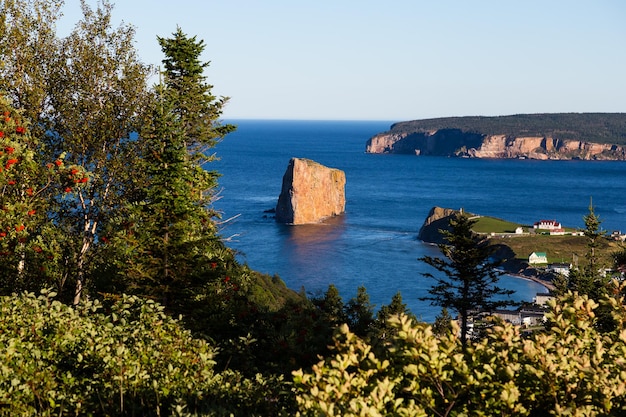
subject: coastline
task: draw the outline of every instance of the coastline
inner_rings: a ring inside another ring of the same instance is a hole
[[[542,285],[543,286],[549,291],[553,291],[556,287],[551,283],[544,280],[543,280],[536,276],[523,275],[518,273],[513,273],[508,271],[504,271],[505,274],[513,277],[523,279],[530,280],[537,283]]]

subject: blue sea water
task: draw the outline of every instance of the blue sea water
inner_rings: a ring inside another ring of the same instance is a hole
[[[587,214],[591,197],[602,227],[610,231],[626,229],[626,162],[503,160],[490,160],[365,154],[365,143],[373,135],[390,129],[391,121],[284,121],[232,120],[239,128],[215,148],[219,160],[211,168],[220,172],[220,197],[214,205],[222,214],[221,234],[239,254],[240,260],[256,270],[281,277],[290,288],[318,294],[326,290],[329,284],[336,284],[345,301],[356,295],[358,286],[365,286],[372,302],[379,307],[390,302],[393,295],[400,291],[404,301],[417,317],[430,322],[439,314],[440,309],[420,300],[433,283],[421,273],[435,271],[417,259],[425,255],[438,256],[438,248],[417,241],[417,234],[431,207],[463,208],[467,211],[527,224],[543,219],[555,219],[569,227],[584,227],[583,216]],[[282,183],[282,178],[291,157],[309,158],[327,166],[342,169],[346,175],[346,214],[317,225],[291,226],[277,224],[272,216],[264,211],[275,207]],[[501,285],[516,291],[512,299],[531,301],[537,292],[545,291],[545,287],[528,280],[503,275]]]

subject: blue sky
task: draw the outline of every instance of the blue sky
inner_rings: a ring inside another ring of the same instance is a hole
[[[510,1],[332,0],[301,1],[295,0],[116,0],[113,16],[117,27],[122,21],[136,27],[136,46],[143,62],[158,65],[163,58],[155,36],[168,37],[179,25],[185,33],[205,40],[207,46],[202,60],[212,62],[206,73],[215,94],[231,97],[224,113],[224,118],[382,120],[397,121],[436,117],[554,112],[626,112],[626,3],[622,0],[540,0]],[[63,19],[57,27],[61,34],[67,34],[81,17],[79,0],[66,0]],[[94,7],[98,0],[87,0]]]

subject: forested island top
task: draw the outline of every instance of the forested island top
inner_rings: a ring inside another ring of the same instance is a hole
[[[374,136],[367,143],[366,152],[371,153],[396,153],[487,158],[571,159],[598,160],[626,160],[626,113],[555,113],[551,114],[524,114],[492,117],[478,116],[438,118],[399,122],[392,125],[389,131]]]
[[[478,133],[488,135],[504,135],[516,137],[531,136],[540,136],[600,143],[617,144],[626,145],[626,113],[544,113],[542,114],[523,114],[491,117],[479,116],[435,118],[409,121],[395,123],[391,127],[390,132],[397,133],[407,133],[424,132],[445,129],[457,129],[465,132]]]

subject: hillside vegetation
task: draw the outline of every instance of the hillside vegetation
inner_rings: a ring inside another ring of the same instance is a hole
[[[527,226],[487,216],[479,218],[473,230],[478,233],[495,233],[489,239],[490,244],[501,247],[500,253],[508,259],[524,262],[528,260],[528,256],[533,252],[545,252],[550,263],[564,262],[569,263],[578,258],[581,263],[585,263],[584,255],[587,251],[587,238],[583,236],[565,235],[549,235],[537,233],[518,235],[510,235],[518,227],[523,227],[524,231],[532,230],[532,226]],[[610,265],[612,261],[611,254],[620,249],[618,242],[605,238],[599,241],[596,249],[599,260],[604,265]]]
[[[476,116],[438,118],[409,121],[396,123],[391,126],[390,133],[410,133],[448,129],[453,129],[485,135],[505,135],[515,137],[535,136],[584,141],[597,143],[626,144],[626,113],[556,113],[552,114],[524,114],[492,117]]]
[[[588,255],[587,268],[573,272],[546,315],[546,327],[536,334],[522,335],[522,327],[496,322],[471,340],[459,340],[458,327],[444,308],[433,325],[416,321],[397,292],[388,304],[375,308],[363,286],[345,303],[332,283],[324,294],[309,296],[289,290],[280,277],[261,274],[238,262],[236,253],[220,235],[221,219],[212,204],[219,198],[218,171],[210,171],[214,146],[236,128],[219,122],[227,97],[215,97],[203,73],[208,64],[200,60],[206,44],[178,28],[169,38],[157,38],[164,56],[159,85],[150,86],[151,69],[136,59],[132,26],[112,27],[112,3],[101,0],[95,10],[81,1],[83,16],[69,36],[58,39],[55,29],[64,1],[14,0],[0,3],[0,48],[3,58],[0,73],[0,221],[0,416],[431,416],[605,416],[626,414],[626,283],[608,283],[597,274],[598,256]],[[482,272],[492,265],[467,221],[455,241],[463,260],[451,269],[464,272],[481,294],[505,294],[487,287]],[[598,220],[591,209],[585,219],[588,248],[599,249]],[[516,224],[481,218],[484,231],[512,229]],[[433,221],[428,224],[434,235],[451,209],[433,210]],[[474,306],[498,306],[475,297],[460,299]],[[391,264],[387,276],[380,276],[382,285],[393,285],[394,269]],[[626,248],[615,259],[616,268],[626,268]],[[359,277],[336,276],[339,281]]]
[[[473,228],[473,232],[489,235],[489,244],[497,248],[496,254],[507,261],[506,266],[517,268],[528,260],[528,256],[533,252],[545,252],[550,263],[566,262],[571,263],[577,257],[581,265],[586,263],[585,255],[587,251],[587,240],[585,236],[563,235],[550,235],[542,234],[541,231],[534,233],[532,226],[517,223],[489,216],[479,216]],[[602,265],[612,265],[612,253],[619,251],[621,247],[618,242],[603,237],[598,243],[596,250],[597,255]],[[442,243],[441,238],[433,239],[434,234],[439,235],[438,229],[447,229],[448,218],[445,217],[434,222],[428,226],[424,226],[420,232],[423,240],[432,243]],[[525,233],[521,235],[515,234],[515,230],[521,226]],[[566,230],[574,231],[574,229],[566,228]],[[529,234],[529,230],[533,232]]]

